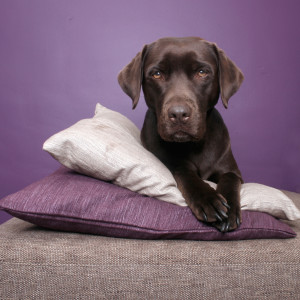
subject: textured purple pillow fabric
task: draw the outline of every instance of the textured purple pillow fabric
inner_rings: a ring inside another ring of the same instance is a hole
[[[52,229],[65,231],[96,234],[116,237],[150,239],[178,239],[201,240],[230,240],[272,238],[290,238],[296,236],[295,232],[286,224],[265,213],[249,211],[243,211],[243,222],[238,230],[227,233],[222,233],[210,226],[198,221],[188,207],[182,207],[135,193],[124,188],[76,173],[66,168],[62,167],[54,173],[14,194],[8,196],[0,200],[0,208],[14,216],[37,225]]]

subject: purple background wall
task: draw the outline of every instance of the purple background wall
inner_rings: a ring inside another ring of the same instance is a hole
[[[146,110],[142,100],[135,111],[131,111],[131,101],[119,88],[116,77],[120,69],[131,60],[143,45],[164,36],[199,36],[218,43],[244,72],[245,80],[239,92],[231,100],[227,111],[217,104],[229,128],[234,152],[245,180],[263,183],[279,188],[300,192],[300,104],[298,92],[299,86],[300,54],[299,16],[300,2],[296,0],[254,0],[250,1],[230,0],[225,1],[177,0],[129,0],[125,1],[57,0],[1,0],[0,8],[0,198],[18,190],[58,168],[58,163],[41,150],[43,142],[54,133],[65,128],[80,119],[92,116],[95,104],[99,102],[126,115],[140,127]],[[0,212],[0,223],[8,217]]]

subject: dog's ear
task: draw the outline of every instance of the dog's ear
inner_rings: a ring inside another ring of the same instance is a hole
[[[133,110],[137,105],[139,100],[143,76],[143,67],[145,54],[147,50],[147,45],[145,45],[142,50],[142,51],[137,54],[130,63],[121,70],[118,76],[118,80],[119,84],[124,92],[132,99],[133,103]]]
[[[217,54],[218,58],[219,66],[218,65],[219,71],[219,81],[221,97],[224,107],[227,108],[230,97],[234,95],[237,91],[242,83],[244,78],[243,74],[239,68],[227,57],[223,50],[219,48],[216,44],[214,44],[215,50]]]

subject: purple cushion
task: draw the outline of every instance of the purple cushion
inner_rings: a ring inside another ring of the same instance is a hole
[[[222,233],[210,226],[198,221],[188,207],[182,207],[142,195],[136,193],[110,183],[91,178],[62,167],[54,173],[14,194],[8,196],[0,200],[0,208],[14,216],[37,225],[52,229],[65,231],[96,234],[116,237],[150,239],[178,239],[201,240],[229,240],[271,238],[290,238],[296,236],[295,232],[286,224],[265,213],[249,211],[243,211],[243,222],[239,229],[228,233]]]

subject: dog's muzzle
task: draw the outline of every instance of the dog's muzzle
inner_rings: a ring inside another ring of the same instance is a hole
[[[162,113],[161,117],[158,118],[158,131],[162,139],[169,142],[192,142],[199,141],[202,136],[201,121],[196,112],[196,108],[187,102],[177,102],[173,103],[168,103],[165,107]]]

